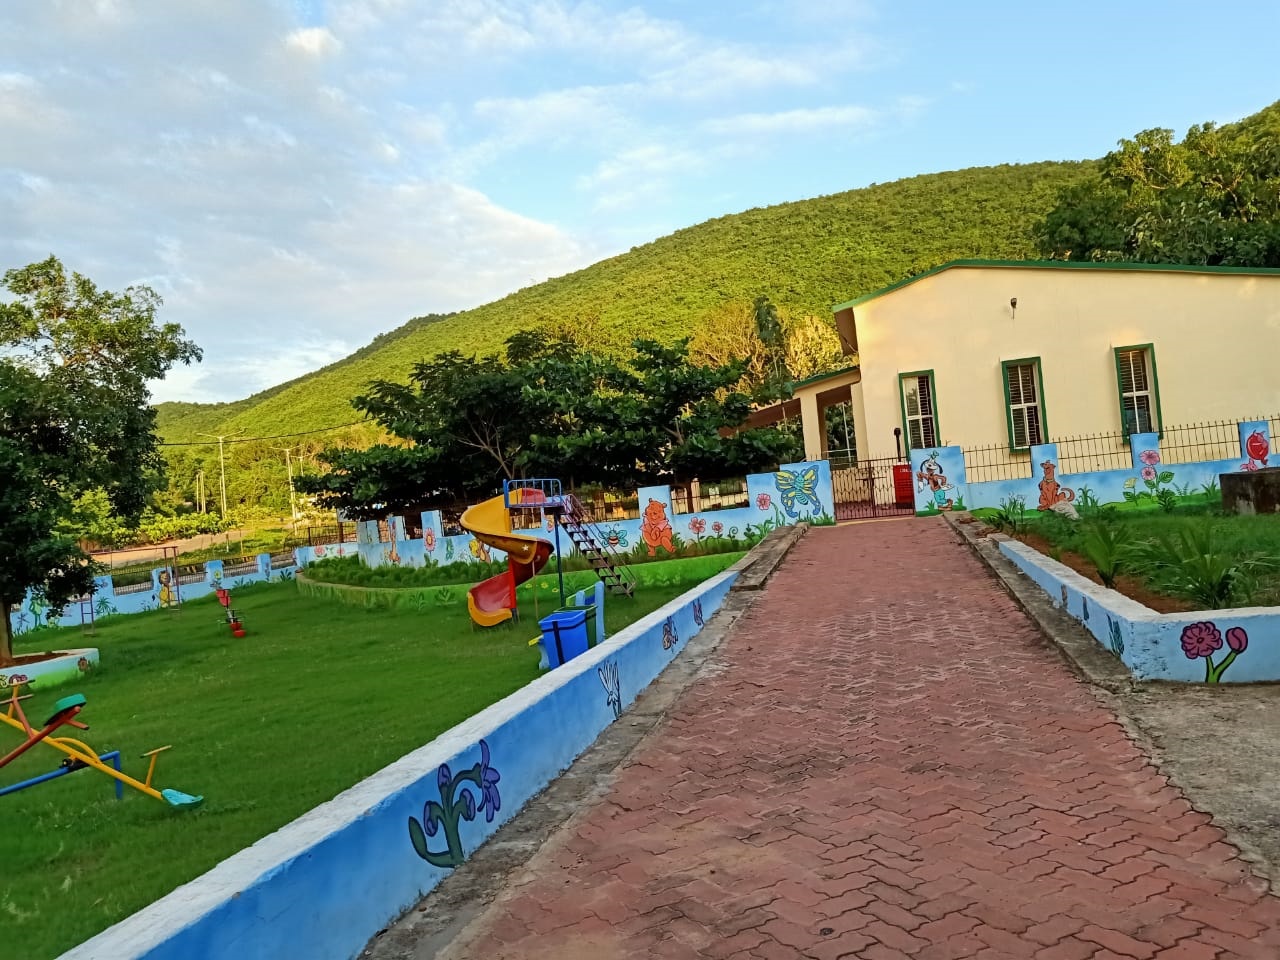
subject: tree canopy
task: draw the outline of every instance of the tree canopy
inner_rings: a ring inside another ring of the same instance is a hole
[[[1038,241],[1043,254],[1060,259],[1280,267],[1280,139],[1268,125],[1247,123],[1226,128],[1207,124],[1192,127],[1181,142],[1175,141],[1171,129],[1150,129],[1120,142],[1119,148],[1102,159],[1097,177],[1066,188],[1038,228]]]
[[[507,339],[505,356],[465,357],[454,351],[417,364],[407,385],[378,380],[353,404],[385,427],[402,445],[380,444],[361,451],[331,450],[320,456],[331,468],[329,474],[304,478],[299,487],[355,517],[370,518],[401,510],[455,505],[497,493],[502,480],[533,476],[560,477],[567,485],[594,484],[624,488],[659,482],[718,479],[772,467],[799,454],[796,437],[772,428],[737,430],[751,409],[751,397],[735,389],[744,374],[741,362],[702,366],[689,361],[687,341],[667,346],[652,341],[636,340],[628,363],[594,354],[562,336],[523,331]]]
[[[126,520],[138,517],[163,476],[163,463],[157,448],[148,382],[162,377],[174,363],[199,360],[201,353],[177,324],[156,322],[160,297],[147,287],[130,287],[120,294],[98,289],[89,279],[74,273],[68,277],[61,262],[54,257],[5,273],[2,286],[13,298],[0,304],[0,477],[0,600],[5,612],[0,640],[0,664],[12,658],[10,612],[30,588],[41,592],[52,609],[60,609],[72,597],[93,590],[93,568],[73,538],[61,530],[83,507],[81,497],[95,491],[106,497],[115,515]]]

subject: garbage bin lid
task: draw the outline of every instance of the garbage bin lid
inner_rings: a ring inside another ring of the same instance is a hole
[[[571,628],[583,624],[586,618],[586,611],[578,610],[572,611],[558,611],[547,616],[539,621],[539,626],[546,629],[554,625],[564,628]]]

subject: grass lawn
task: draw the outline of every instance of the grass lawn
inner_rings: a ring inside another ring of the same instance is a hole
[[[1196,600],[1190,587],[1224,571],[1241,560],[1254,559],[1264,562],[1260,567],[1242,569],[1234,578],[1229,607],[1280,605],[1280,515],[1241,516],[1221,513],[1221,500],[1195,495],[1181,498],[1172,512],[1165,512],[1153,504],[1120,504],[1082,512],[1082,520],[1076,523],[1057,515],[1029,510],[1023,540],[1097,581],[1096,544],[1090,544],[1090,531],[1100,526],[1114,530],[1119,541],[1120,575],[1116,589],[1162,612],[1203,609],[1205,604]],[[1170,541],[1180,545],[1184,534],[1199,538],[1208,535],[1209,551],[1194,554],[1185,563],[1152,565],[1141,549],[1144,544]],[[997,511],[974,510],[974,515],[993,524]]]
[[[100,622],[96,637],[83,638],[75,628],[18,637],[19,654],[86,644],[101,649],[102,667],[77,685],[59,687],[23,703],[33,723],[43,722],[53,701],[75,691],[86,695],[84,741],[100,752],[119,748],[128,774],[145,774],[141,752],[172,743],[160,762],[155,784],[205,796],[203,808],[182,813],[128,789],[123,801],[115,801],[110,780],[86,770],[2,799],[4,829],[0,833],[0,954],[36,960],[58,954],[154,900],[537,677],[538,651],[527,643],[538,631],[531,608],[520,625],[473,630],[460,587],[455,602],[419,608],[368,609],[300,595],[294,583],[257,584],[234,591],[234,604],[250,635],[237,641],[222,621],[222,610],[212,597],[186,603],[181,609],[116,617]],[[660,606],[738,555],[668,563],[661,582],[642,583],[634,598],[607,598],[606,619],[610,634]],[[0,772],[4,785],[56,768],[60,754],[39,746]],[[18,743],[17,734],[0,729],[0,754]],[[552,589],[542,588],[544,614],[559,600]]]

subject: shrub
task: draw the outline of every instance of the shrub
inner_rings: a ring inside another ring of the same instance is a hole
[[[1081,543],[1081,551],[1094,566],[1102,583],[1109,588],[1114,588],[1117,575],[1123,571],[1125,558],[1130,546],[1130,537],[1123,526],[1104,522],[1092,522],[1085,531]]]
[[[1273,560],[1243,553],[1221,540],[1211,523],[1179,531],[1175,537],[1165,534],[1134,549],[1135,557],[1162,589],[1193,601],[1206,609],[1218,609],[1230,606],[1234,602],[1246,603],[1257,588],[1254,574],[1274,566]]]

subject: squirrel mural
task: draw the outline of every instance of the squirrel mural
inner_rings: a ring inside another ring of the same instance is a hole
[[[1057,503],[1071,503],[1075,498],[1075,491],[1069,488],[1061,487],[1055,477],[1056,471],[1056,465],[1051,461],[1046,460],[1041,465],[1044,475],[1039,484],[1040,495],[1038,507],[1040,511],[1052,510]]]
[[[661,546],[669,553],[674,554],[675,550],[672,535],[672,528],[666,514],[666,504],[651,498],[645,508],[640,530],[643,539],[647,547],[649,556],[655,556],[657,547]]]

